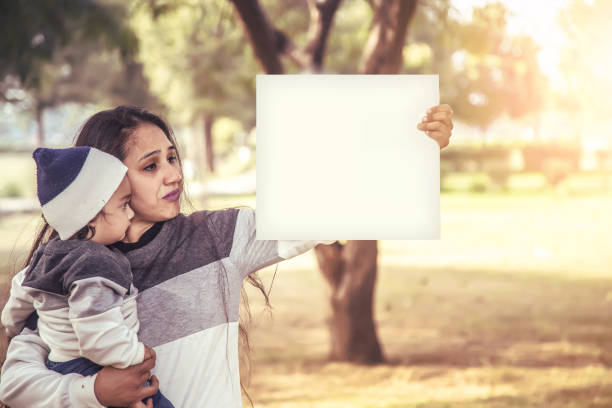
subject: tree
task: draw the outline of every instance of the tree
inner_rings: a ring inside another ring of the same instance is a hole
[[[121,6],[89,0],[69,0],[62,2],[62,7],[58,7],[57,3],[49,0],[3,2],[0,14],[0,24],[5,32],[0,41],[0,96],[4,102],[19,104],[23,109],[30,110],[38,123],[38,146],[44,142],[44,126],[43,119],[45,110],[68,102],[125,103],[159,105],[148,93],[148,85],[142,74],[141,66],[132,58],[138,46],[137,38],[125,24],[125,11]]]
[[[566,45],[561,56],[560,67],[565,79],[559,97],[561,106],[573,113],[581,113],[583,122],[579,124],[583,134],[594,134],[602,131],[590,127],[596,122],[603,122],[608,120],[612,112],[612,106],[608,101],[608,96],[612,90],[612,82],[609,73],[612,68],[612,59],[607,46],[608,42],[609,22],[607,17],[612,11],[612,3],[600,0],[588,1],[578,1],[574,0],[562,12],[559,19],[567,39]],[[584,129],[585,124],[589,129]]]
[[[284,19],[268,18],[276,13],[274,4],[252,0],[231,0],[262,69],[269,74],[286,73],[293,67],[299,72],[320,72],[325,64],[336,73],[385,74],[402,73],[440,73],[442,99],[453,105],[457,116],[484,129],[497,117],[504,113],[516,117],[539,112],[543,104],[544,82],[536,61],[537,48],[531,38],[522,36],[511,37],[505,32],[506,10],[500,2],[474,9],[472,21],[465,23],[450,17],[451,5],[450,0],[433,0],[422,2],[403,0],[370,0],[365,3],[351,2],[342,5],[343,18],[336,17],[340,1],[308,0],[310,22],[306,24],[292,22],[289,28],[298,27],[309,34],[305,36],[295,29],[291,32],[280,26]],[[377,241],[348,241],[315,248],[319,265],[332,293],[331,358],[359,362],[379,362],[383,358],[374,323],[372,305],[377,272]],[[331,35],[333,24],[336,28],[343,35]],[[404,45],[410,30],[410,44]],[[372,20],[368,28],[362,22]],[[330,52],[325,55],[328,39]],[[287,60],[294,65],[285,66]],[[324,64],[324,57],[330,61]]]
[[[205,147],[206,165],[210,172],[214,172],[214,147],[212,130],[219,117],[231,117],[243,123],[248,127],[253,127],[255,120],[254,111],[249,108],[255,101],[255,82],[252,74],[256,69],[255,60],[245,48],[242,30],[232,16],[230,3],[223,0],[212,0],[204,2],[195,0],[165,2],[162,8],[156,6],[157,2],[145,2],[135,9],[131,19],[132,25],[141,40],[140,59],[144,62],[146,74],[151,80],[152,91],[169,107],[173,122],[189,126],[198,126]]]
[[[331,359],[364,363],[376,363],[384,360],[377,334],[373,313],[373,301],[377,270],[377,241],[348,241],[344,244],[337,242],[328,246],[320,245],[315,249],[320,268],[331,289],[332,316],[331,321]],[[320,72],[323,68],[324,52],[336,11],[340,5],[339,0],[309,1],[310,19],[309,38],[306,46],[301,49],[285,34],[273,25],[257,0],[232,0],[256,55],[264,71],[269,74],[280,74],[286,72],[280,57],[287,56],[304,71]],[[373,19],[359,68],[354,66],[353,70],[365,74],[397,73],[402,65],[402,53],[409,24],[416,8],[417,1],[395,0],[391,1],[368,2],[373,11]]]
[[[491,3],[473,9],[471,20],[466,22],[454,20],[450,15],[452,8],[448,0],[433,0],[418,8],[414,26],[410,36],[410,45],[405,50],[405,73],[439,73],[441,99],[452,105],[457,118],[485,130],[495,119],[504,114],[517,118],[539,113],[545,104],[546,81],[539,68],[537,60],[538,47],[530,37],[523,35],[511,36],[506,31],[507,10],[502,3]]]

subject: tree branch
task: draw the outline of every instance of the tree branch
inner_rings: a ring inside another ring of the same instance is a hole
[[[308,35],[309,40],[304,52],[309,57],[310,65],[314,71],[318,72],[322,70],[326,44],[329,36],[335,13],[339,7],[342,0],[308,0],[311,19]]]
[[[262,8],[257,0],[230,0],[234,5],[244,26],[257,58],[260,62],[264,71],[268,74],[280,74],[284,73],[284,68],[280,59],[277,47],[277,38],[274,28],[268,21]]]
[[[366,1],[372,10],[376,10],[377,6],[375,3],[375,0],[366,0]]]
[[[23,100],[21,99],[8,97],[3,91],[0,91],[0,98],[3,102],[8,103],[16,103],[23,102]]]
[[[363,74],[394,74],[400,71],[402,63],[402,50],[404,45],[409,23],[416,9],[417,0],[391,0],[380,2],[374,16],[369,38],[366,45],[360,69]]]

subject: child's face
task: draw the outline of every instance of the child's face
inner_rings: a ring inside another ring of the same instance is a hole
[[[131,188],[129,180],[126,176],[110,199],[103,208],[101,212],[88,224],[96,229],[91,241],[105,245],[109,245],[122,240],[125,236],[131,220],[134,214],[129,204],[131,196]]]

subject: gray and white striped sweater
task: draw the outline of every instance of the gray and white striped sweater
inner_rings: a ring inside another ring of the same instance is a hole
[[[140,330],[138,334],[141,341],[156,350],[157,362],[154,372],[160,380],[160,388],[176,407],[241,407],[238,355],[238,316],[241,286],[244,278],[256,270],[307,251],[319,243],[332,241],[275,241],[255,240],[255,210],[229,209],[220,211],[201,211],[187,216],[181,215],[165,223],[157,235],[149,244],[126,253],[131,265],[134,285],[139,291],[137,299]],[[93,394],[93,378],[60,378],[42,367],[45,352],[36,334],[28,332],[13,339],[0,381],[0,400],[15,408],[29,406],[61,407],[76,406],[90,407],[99,406]],[[36,386],[29,384],[33,376],[37,377]]]

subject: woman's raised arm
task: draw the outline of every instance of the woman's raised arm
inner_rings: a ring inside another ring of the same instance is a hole
[[[287,241],[265,240],[256,240],[256,229],[255,210],[240,210],[237,215],[235,230],[234,235],[234,240],[230,257],[237,266],[244,278],[245,276],[262,268],[306,252],[319,244],[332,244],[335,240],[323,241]]]

